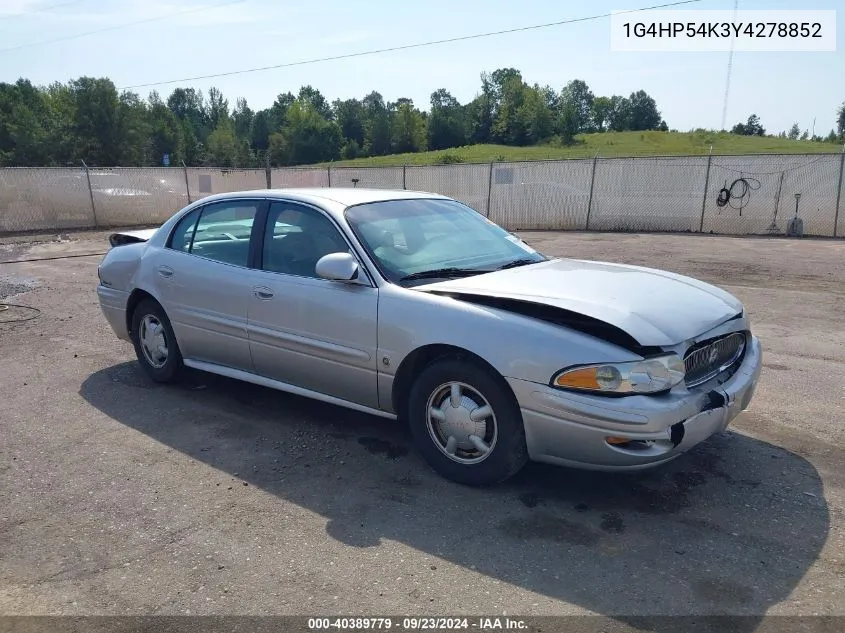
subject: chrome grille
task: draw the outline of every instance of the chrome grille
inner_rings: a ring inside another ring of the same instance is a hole
[[[685,382],[687,387],[694,387],[709,380],[730,367],[741,358],[744,351],[746,339],[745,334],[737,332],[711,341],[700,344],[690,349],[685,356],[684,360],[685,368]]]

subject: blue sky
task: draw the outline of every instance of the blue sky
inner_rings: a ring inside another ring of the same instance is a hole
[[[0,0],[0,50],[0,61],[0,81],[13,81],[22,76],[40,85],[85,75],[110,77],[118,87],[235,70],[537,24],[659,4],[661,0],[418,0],[410,3],[399,0],[327,0],[301,1],[245,0],[224,6],[223,0]],[[559,89],[571,78],[585,79],[596,95],[625,94],[642,88],[652,95],[670,127],[684,130],[696,127],[719,128],[721,121],[728,53],[627,53],[610,51],[608,17],[598,20],[419,49],[135,90],[145,97],[154,88],[166,97],[177,85],[192,85],[205,91],[216,85],[234,106],[235,97],[244,96],[254,110],[269,106],[277,94],[311,83],[329,99],[359,97],[376,88],[388,101],[405,96],[427,109],[430,93],[443,86],[464,104],[478,92],[480,72],[516,66],[529,83],[547,84]],[[845,99],[845,0],[740,0],[740,9],[837,9],[837,53],[735,53],[727,118],[730,125],[756,112],[769,132],[785,130],[795,121],[808,130],[816,117],[816,133],[825,134],[835,125],[835,110]],[[195,9],[203,10],[78,38],[42,44],[38,42]],[[702,0],[689,9],[733,9],[733,0]],[[41,9],[39,13],[15,17],[7,16]]]

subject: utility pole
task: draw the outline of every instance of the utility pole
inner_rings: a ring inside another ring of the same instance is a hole
[[[734,36],[731,36],[726,78],[723,106],[721,128],[724,132],[726,128],[726,124],[728,101],[734,52],[735,40]],[[734,5],[734,11],[733,20],[735,24],[738,8],[738,4],[739,0],[735,0]]]

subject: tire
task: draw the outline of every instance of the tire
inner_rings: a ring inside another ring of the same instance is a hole
[[[163,308],[155,301],[151,299],[144,299],[136,307],[132,316],[132,339],[138,360],[147,375],[154,381],[160,383],[171,383],[177,380],[183,369],[183,360],[170,322]],[[153,330],[145,342],[144,332],[150,332],[149,328],[160,326],[160,331]],[[165,352],[163,359],[161,345],[154,349],[154,342],[162,341]]]
[[[502,377],[477,362],[467,359],[449,357],[433,361],[420,374],[412,385],[408,398],[406,415],[416,448],[429,465],[442,476],[458,483],[474,486],[485,486],[502,482],[517,473],[528,460],[524,428],[520,410],[510,389]],[[459,406],[453,406],[453,386],[458,384]],[[430,409],[436,409],[439,413],[429,415]],[[485,415],[485,406],[490,408],[490,415]],[[475,410],[479,419],[473,419]]]

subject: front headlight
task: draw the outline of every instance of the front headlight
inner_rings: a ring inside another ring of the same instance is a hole
[[[621,363],[609,363],[576,367],[563,370],[554,376],[551,382],[552,386],[561,388],[611,394],[654,393],[668,390],[684,380],[685,370],[683,361],[676,354],[670,354],[637,361]]]

